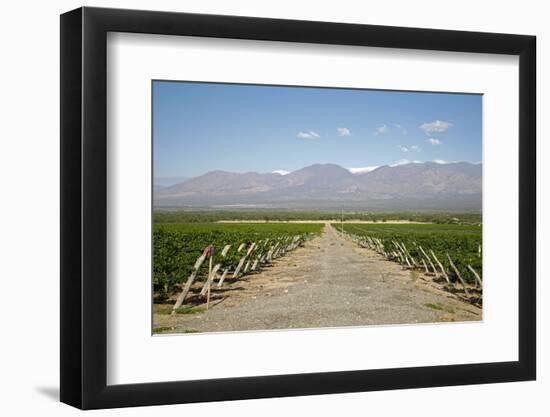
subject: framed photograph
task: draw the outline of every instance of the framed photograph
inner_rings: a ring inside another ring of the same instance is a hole
[[[83,8],[61,15],[61,401],[85,409],[275,397],[532,380],[536,378],[536,254],[535,37],[531,36],[242,17],[94,8]]]

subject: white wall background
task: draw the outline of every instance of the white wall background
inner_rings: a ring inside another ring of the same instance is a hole
[[[62,0],[55,2],[12,2],[3,4],[0,41],[2,54],[0,98],[1,129],[0,176],[2,195],[0,222],[0,276],[3,280],[0,313],[2,336],[0,347],[0,409],[4,415],[75,415],[77,411],[58,402],[59,278],[59,14],[82,5],[77,1]],[[533,34],[538,36],[539,227],[539,260],[550,251],[550,221],[540,214],[550,209],[549,192],[542,189],[550,175],[549,164],[542,168],[542,162],[550,158],[550,147],[541,139],[549,133],[542,117],[550,92],[544,72],[549,73],[550,34],[544,2],[529,0],[519,2],[463,0],[459,2],[389,0],[384,2],[346,1],[331,2],[286,0],[263,2],[248,0],[189,0],[185,2],[159,0],[87,1],[85,5],[96,6],[334,21],[388,25]],[[158,416],[176,413],[205,416],[299,415],[332,415],[343,413],[354,415],[462,416],[466,414],[507,416],[518,415],[542,416],[549,414],[550,368],[548,357],[550,341],[550,303],[542,303],[550,292],[548,263],[539,262],[538,378],[536,382],[291,398],[99,411],[93,414],[104,415]]]

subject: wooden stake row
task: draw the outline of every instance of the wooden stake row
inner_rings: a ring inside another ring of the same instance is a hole
[[[268,264],[280,257],[302,245],[308,237],[307,235],[298,235],[279,238],[267,249],[270,238],[251,243],[245,253],[240,259],[233,272],[232,277],[237,278],[240,274],[245,275],[250,271],[255,271],[262,265]],[[190,290],[197,276],[200,269],[207,257],[209,257],[209,269],[207,278],[200,292],[201,296],[207,296],[207,307],[209,303],[211,285],[218,275],[221,264],[219,263],[212,267],[215,249],[210,244],[197,259],[194,265],[193,270],[177,299],[172,310],[172,315],[182,305]],[[224,269],[216,286],[220,289],[231,267]],[[226,256],[231,246],[232,245],[225,245],[221,253],[222,258]],[[241,252],[246,246],[246,243],[241,243],[237,249],[237,253]],[[253,260],[252,259],[254,252],[259,252]]]
[[[382,240],[376,237],[364,236],[360,237],[352,234],[347,234],[346,238],[350,239],[361,246],[373,250],[388,259],[399,263],[408,269],[418,269],[423,270],[428,275],[443,276],[448,284],[452,285],[449,275],[433,250],[429,249],[429,253],[420,245],[413,242],[414,246],[417,247],[421,254],[421,259],[418,260],[413,257],[403,242],[400,242],[394,239],[391,241],[392,249],[387,250]],[[470,295],[464,279],[448,253],[446,253],[447,258],[451,268],[454,272],[462,286],[466,297]],[[482,287],[482,281],[479,274],[468,264],[468,268],[475,278],[476,286]],[[481,252],[481,246],[479,246],[479,255]],[[438,271],[435,265],[439,267]]]

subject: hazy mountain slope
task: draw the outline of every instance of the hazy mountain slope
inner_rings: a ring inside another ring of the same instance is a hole
[[[370,172],[359,174],[353,174],[346,169],[334,164],[317,164],[303,168],[286,175],[271,173],[234,173],[223,171],[213,171],[172,186],[155,190],[155,207],[233,205],[311,209],[321,208],[386,209],[481,209],[482,165],[463,162],[443,164],[428,162],[392,166],[382,166]]]
[[[360,190],[365,193],[371,198],[388,198],[398,197],[425,198],[429,196],[452,194],[475,194],[481,192],[481,166],[467,163],[439,164],[431,162],[425,163],[414,163],[392,167],[384,166],[373,171],[359,176]]]
[[[159,196],[216,195],[235,195],[264,192],[268,191],[275,188],[280,185],[285,176],[278,174],[262,174],[254,172],[242,173],[234,173],[223,171],[212,171],[203,175],[192,178],[182,183],[165,188]]]
[[[177,176],[179,177],[155,177],[153,180],[154,184],[160,187],[166,187],[181,183],[187,180],[189,178],[181,176]]]

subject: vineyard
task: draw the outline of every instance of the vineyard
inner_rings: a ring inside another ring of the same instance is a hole
[[[205,291],[217,277],[217,283],[220,287],[226,278],[236,278],[253,271],[257,272],[273,260],[298,247],[308,239],[321,232],[323,226],[319,224],[186,224],[179,223],[166,224],[156,223],[153,229],[153,289],[156,294],[165,297],[181,289],[176,306],[181,305],[193,282],[203,281]]]
[[[459,284],[468,297],[470,293],[479,294],[477,301],[481,302],[482,274],[482,240],[481,227],[469,225],[413,224],[345,224],[333,226],[360,245],[376,251],[389,260],[397,262],[409,269],[421,271],[428,275],[444,279],[453,290]]]

